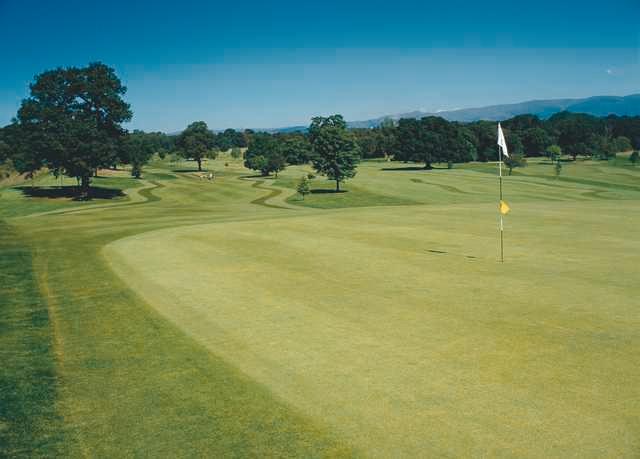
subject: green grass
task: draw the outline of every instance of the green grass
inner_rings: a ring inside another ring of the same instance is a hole
[[[304,201],[300,195],[296,194],[291,195],[287,200],[288,203],[309,207],[323,209],[346,207],[360,207],[406,205],[418,203],[412,199],[386,194],[381,194],[374,191],[368,187],[362,187],[347,182],[347,184],[342,187],[340,192],[335,192],[335,182],[321,179],[315,179],[311,182],[310,193],[305,196]],[[297,180],[290,176],[275,180],[274,185],[295,190],[299,179]]]
[[[53,349],[53,334],[45,300],[41,297],[32,268],[31,252],[18,233],[4,223],[0,222],[0,271],[2,281],[0,285],[0,359],[2,366],[0,378],[0,452],[7,456],[59,456],[64,450],[64,425],[55,405],[58,387]]]
[[[505,178],[505,194],[513,212],[506,217],[506,264],[496,263],[496,165],[471,163],[448,170],[405,170],[407,164],[362,162],[356,178],[344,184],[345,193],[312,193],[302,202],[293,190],[307,167],[290,167],[276,180],[249,179],[239,162],[217,160],[206,165],[220,173],[212,183],[172,169],[192,169],[192,164],[155,161],[140,181],[121,176],[97,179],[100,186],[127,190],[127,197],[82,203],[64,199],[28,198],[14,189],[0,189],[0,275],[0,343],[4,366],[0,375],[0,455],[131,456],[423,456],[632,457],[640,451],[640,369],[640,313],[637,307],[640,242],[633,234],[640,221],[640,170],[606,162],[582,161],[565,165],[559,179],[543,159]],[[311,189],[328,190],[335,184],[320,177],[311,181]]]

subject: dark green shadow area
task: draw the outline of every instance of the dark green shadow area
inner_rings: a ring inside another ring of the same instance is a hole
[[[32,268],[32,259],[30,249],[21,239],[18,233],[5,223],[0,220],[0,270],[1,275],[0,291],[0,457],[54,457],[63,455],[63,420],[56,411],[57,377],[53,352],[53,340],[46,303],[40,296]]]
[[[44,198],[53,199],[68,198],[78,200],[80,195],[77,187],[71,186],[55,187],[51,186],[43,187],[38,186],[34,187],[29,186],[15,187],[26,196],[33,198]],[[125,196],[124,192],[120,189],[97,187],[91,187],[89,190],[89,199],[112,199]]]

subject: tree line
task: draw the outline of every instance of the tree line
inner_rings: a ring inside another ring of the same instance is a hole
[[[313,118],[307,132],[279,133],[227,130],[215,134],[202,120],[191,123],[181,134],[171,135],[160,132],[128,131],[121,125],[131,120],[133,112],[123,98],[127,90],[111,68],[99,62],[82,68],[72,67],[50,70],[36,76],[30,87],[30,96],[24,100],[11,124],[0,129],[0,164],[9,165],[18,172],[31,174],[44,167],[57,176],[61,174],[77,178],[81,194],[87,197],[92,176],[101,168],[113,168],[120,164],[129,164],[133,177],[140,177],[144,166],[155,153],[163,157],[169,152],[196,161],[201,171],[204,158],[215,158],[220,151],[231,150],[233,156],[239,158],[244,150],[244,165],[264,175],[276,174],[288,165],[310,163],[319,173],[336,182],[338,192],[341,182],[354,176],[359,159],[384,158],[398,161],[421,163],[429,170],[436,163],[454,164],[472,161],[493,161],[497,158],[496,123],[488,121],[466,123],[452,122],[436,116],[414,119],[386,120],[373,129],[349,129],[341,115]],[[511,155],[506,162],[509,169],[525,164],[527,157],[546,155],[556,161],[563,153],[575,159],[580,156],[602,159],[613,157],[616,152],[640,149],[640,117],[612,116],[600,118],[584,114],[560,112],[545,120],[533,115],[520,115],[502,122]],[[638,160],[637,152],[630,157]]]
[[[424,163],[427,169],[434,163],[453,163],[473,161],[493,161],[497,159],[496,133],[496,122],[480,121],[468,123],[450,122],[439,117],[430,116],[420,119],[401,119],[397,123],[384,125],[378,128],[355,131],[364,156],[370,158],[380,158],[392,154],[395,160]],[[619,117],[614,115],[602,118],[584,114],[560,112],[545,120],[533,115],[520,115],[502,122],[510,152],[516,157],[549,156],[549,148],[554,145],[575,160],[578,155],[598,159],[611,158],[616,152],[640,149],[640,117]],[[554,146],[553,151],[559,151]]]
[[[484,162],[497,160],[496,122],[480,121],[468,123],[451,122],[435,115],[418,119],[385,120],[377,127],[370,129],[347,129],[341,117],[340,129],[353,145],[349,144],[348,151],[357,151],[361,159],[383,158],[396,161],[422,163],[426,169],[431,169],[435,163],[443,163],[450,167],[457,163],[476,161]],[[526,157],[547,156],[556,164],[564,153],[574,160],[579,156],[597,159],[608,159],[620,152],[640,149],[640,117],[625,117],[611,116],[600,118],[584,114],[562,112],[543,120],[534,115],[520,115],[502,122],[511,156],[504,159],[510,173],[513,168],[526,165]],[[326,156],[322,141],[318,141],[318,119],[314,118],[307,133],[255,133],[248,141],[249,147],[245,156],[245,166],[266,175],[279,172],[288,164],[317,164],[316,158]],[[341,166],[345,171],[344,179],[352,175],[351,166]],[[630,158],[633,163],[637,162],[638,154],[632,154]],[[336,121],[336,116],[330,118]]]

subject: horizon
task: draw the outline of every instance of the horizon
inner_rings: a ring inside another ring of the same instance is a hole
[[[387,117],[394,119],[401,116],[418,112],[428,115],[438,115],[442,113],[449,113],[468,110],[484,109],[503,106],[516,105],[524,103],[543,102],[547,102],[563,100],[571,100],[576,101],[597,98],[619,97],[620,98],[636,96],[640,96],[640,91],[622,95],[602,94],[580,97],[562,97],[550,99],[541,98],[522,100],[497,104],[478,106],[458,107],[450,109],[446,109],[431,111],[427,111],[419,109],[409,110],[393,113],[388,113],[370,116],[365,119],[352,120],[350,119],[344,119],[348,122],[360,122],[379,119]],[[259,129],[269,130],[273,130],[303,127],[308,126],[303,123],[297,125],[270,127],[251,127],[247,129],[261,130]],[[218,129],[214,127],[213,131],[219,131],[227,128]]]
[[[320,8],[283,1],[275,5],[218,3],[201,5],[197,2],[111,3],[108,10],[73,1],[59,6],[37,1],[27,6],[14,2],[0,3],[0,41],[7,61],[14,64],[0,76],[0,125],[8,124],[28,92],[28,86],[35,75],[49,69],[100,61],[114,68],[128,91],[125,97],[135,115],[126,128],[177,133],[195,120],[204,120],[213,129],[270,129],[308,125],[311,116],[341,113],[347,120],[356,121],[415,111],[437,112],[549,99],[582,98],[605,95],[624,96],[640,92],[639,36],[633,20],[640,12],[640,6],[631,1],[617,1],[607,8],[570,1],[561,5],[546,1],[529,8],[498,1],[490,8],[456,2],[437,8],[429,3],[406,1],[390,6],[377,1],[351,3],[340,7],[339,14],[331,3]],[[555,18],[572,18],[560,28]]]

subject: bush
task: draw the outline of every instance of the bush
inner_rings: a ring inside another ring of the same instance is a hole
[[[131,174],[134,178],[138,179],[141,177],[142,169],[141,164],[135,163],[132,166]]]
[[[304,200],[305,195],[311,192],[310,191],[310,190],[307,176],[302,176],[296,188],[297,192],[302,196],[302,200]]]
[[[550,159],[552,163],[559,160],[562,154],[562,150],[560,146],[553,144],[555,145],[550,145],[546,150],[545,152],[546,156]]]
[[[559,162],[561,161],[557,161],[555,165],[555,173],[556,177],[560,176],[562,168],[562,164]]]

